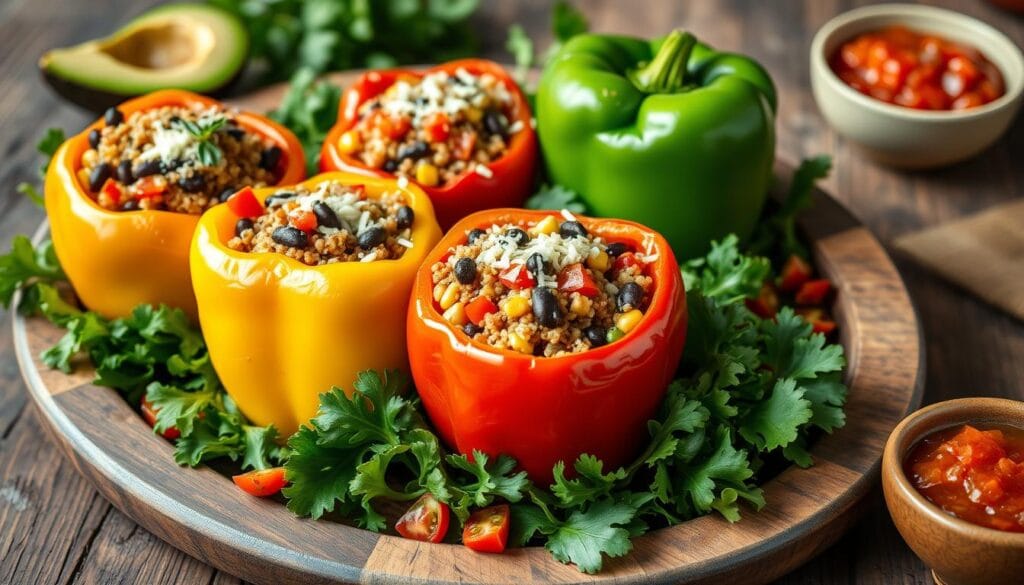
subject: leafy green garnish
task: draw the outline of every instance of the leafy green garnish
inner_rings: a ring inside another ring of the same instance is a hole
[[[526,84],[528,72],[533,66],[542,66],[555,55],[564,43],[574,36],[585,33],[589,30],[589,24],[582,12],[564,0],[560,0],[553,5],[551,15],[551,30],[554,41],[542,55],[537,54],[533,40],[526,34],[524,28],[517,23],[509,26],[505,47],[513,57],[516,68],[514,77],[532,102],[533,91]]]
[[[322,144],[328,132],[337,118],[342,89],[326,80],[317,80],[316,72],[309,68],[303,68],[296,72],[291,81],[288,91],[278,107],[269,113],[270,117],[288,128],[298,137],[307,156],[307,173],[312,176],[318,172],[319,158]]]
[[[587,211],[585,204],[576,192],[556,184],[555,185],[543,184],[526,202],[524,207],[528,209],[547,210],[560,210],[565,209],[574,213],[583,213]]]
[[[178,118],[173,121],[172,125],[185,131],[196,140],[198,161],[205,166],[215,166],[221,161],[223,154],[220,148],[211,141],[214,134],[227,124],[227,117],[217,116],[192,121]]]
[[[12,240],[11,250],[7,254],[0,256],[0,305],[6,308],[10,307],[15,291],[24,290],[19,310],[25,314],[30,314],[38,311],[40,302],[39,286],[55,283],[66,279],[57,259],[51,241],[47,239],[35,248],[27,236],[19,235]]]
[[[39,168],[38,173],[40,180],[44,179],[49,166],[50,161],[58,148],[65,141],[65,134],[62,128],[49,128],[36,146],[37,151],[46,158]],[[21,182],[15,187],[18,192],[28,197],[38,206],[43,207],[44,203],[43,196],[37,187],[30,183],[26,182]]]
[[[749,249],[751,253],[770,257],[780,262],[793,254],[807,259],[807,250],[798,237],[796,226],[796,219],[799,213],[811,206],[815,182],[828,176],[832,163],[831,157],[826,154],[811,158],[804,159],[794,174],[788,191],[782,203],[776,211],[761,221],[749,245]]]

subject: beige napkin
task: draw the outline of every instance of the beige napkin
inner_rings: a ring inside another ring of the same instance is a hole
[[[960,220],[900,237],[894,243],[896,248],[945,278],[974,293],[988,302],[1024,320],[1024,200],[997,206]]]

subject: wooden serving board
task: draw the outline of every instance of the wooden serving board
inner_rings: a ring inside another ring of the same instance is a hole
[[[150,532],[187,553],[222,570],[257,583],[594,583],[765,583],[792,570],[832,544],[855,521],[861,499],[877,485],[883,444],[892,428],[920,403],[924,368],[921,335],[914,308],[898,272],[878,240],[832,198],[818,190],[814,207],[801,218],[801,226],[810,241],[817,269],[836,284],[838,292],[833,309],[848,358],[847,381],[850,387],[846,426],[811,446],[816,465],[808,469],[788,468],[763,486],[768,504],[759,514],[747,509],[741,522],[731,524],[714,514],[634,538],[634,550],[625,557],[606,560],[603,572],[591,577],[558,562],[542,548],[512,549],[501,555],[479,555],[460,545],[421,543],[335,523],[296,518],[278,501],[248,497],[233,486],[230,479],[212,468],[188,469],[174,464],[171,445],[159,437],[114,390],[91,385],[92,371],[83,366],[70,375],[48,369],[37,357],[64,333],[40,318],[13,318],[16,352],[29,392],[53,440],[107,499]],[[260,112],[275,105],[283,89],[274,88],[255,94],[240,105]],[[788,180],[793,166],[780,163],[776,174]]]

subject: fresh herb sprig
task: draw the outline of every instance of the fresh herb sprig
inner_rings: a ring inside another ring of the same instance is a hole
[[[228,121],[226,117],[220,116],[204,117],[195,121],[177,118],[172,122],[172,126],[182,130],[194,138],[196,145],[198,162],[205,166],[214,166],[220,163],[223,157],[223,152],[212,140],[215,133],[225,126]]]
[[[321,147],[326,135],[337,119],[339,104],[342,88],[326,79],[318,79],[315,70],[308,68],[302,68],[294,75],[290,83],[288,91],[278,107],[269,113],[270,117],[290,129],[299,139],[307,158],[307,173],[312,176],[318,172]]]
[[[44,179],[49,166],[49,162],[56,151],[65,139],[65,134],[63,130],[59,128],[49,128],[37,144],[36,148],[39,153],[45,156],[45,160],[41,165],[38,171],[38,176],[40,180]],[[21,182],[16,187],[16,191],[30,198],[34,203],[40,207],[44,206],[43,196],[37,187],[31,183],[27,182]]]
[[[524,28],[518,24],[513,24],[509,27],[505,47],[512,56],[516,66],[515,77],[520,86],[527,88],[526,78],[531,67],[544,65],[552,56],[556,54],[562,45],[574,36],[588,32],[589,24],[584,14],[567,1],[560,0],[553,5],[551,15],[551,32],[554,40],[543,54],[537,53],[534,42],[525,32]]]

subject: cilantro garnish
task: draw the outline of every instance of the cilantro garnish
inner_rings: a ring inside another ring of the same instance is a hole
[[[223,154],[221,150],[212,140],[213,135],[227,124],[227,118],[222,116],[200,118],[198,121],[193,121],[177,118],[172,121],[172,126],[184,131],[194,138],[196,142],[198,162],[205,166],[215,166],[222,160]]]
[[[38,175],[40,180],[44,179],[49,166],[50,160],[65,139],[65,134],[63,130],[59,128],[49,128],[37,144],[36,148],[39,153],[45,156],[45,160],[41,165],[38,171]],[[43,208],[44,204],[43,196],[35,185],[27,182],[20,182],[16,187],[17,192],[25,195],[37,205]]]
[[[586,213],[586,207],[579,195],[575,192],[560,185],[553,185],[543,184],[526,202],[524,207],[528,209],[547,210],[560,210],[565,209],[574,213]]]
[[[342,91],[340,87],[326,80],[317,80],[316,72],[309,68],[303,68],[296,72],[291,80],[288,91],[277,108],[269,113],[270,117],[290,129],[299,139],[307,156],[307,170],[310,177],[318,172],[319,158],[322,144],[328,132],[337,119],[339,103]]]

